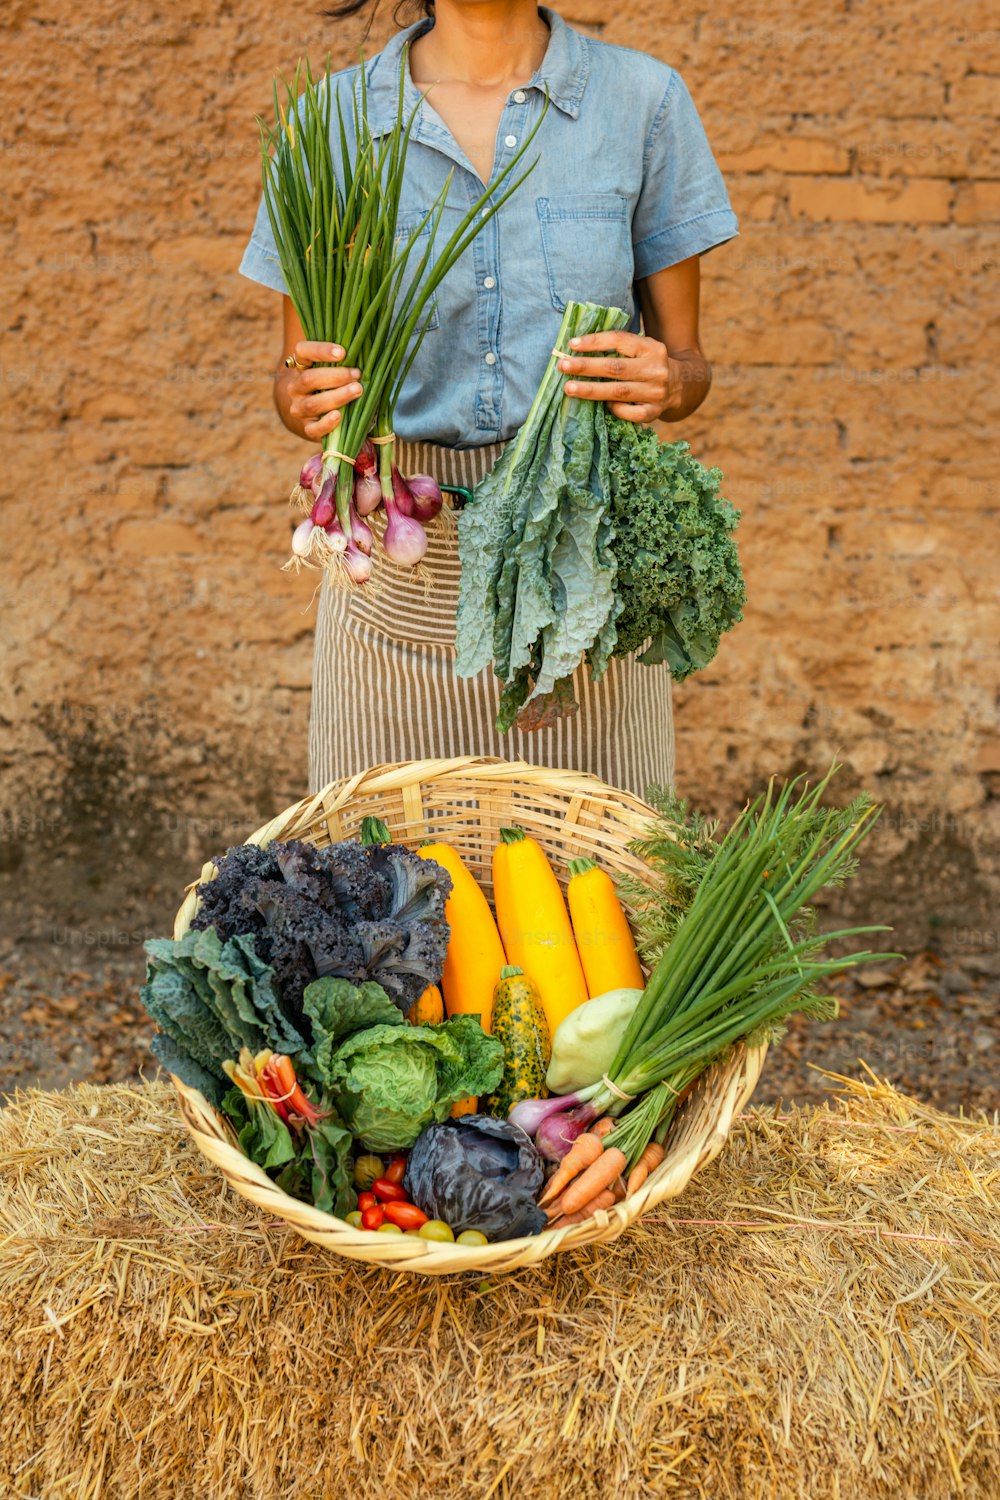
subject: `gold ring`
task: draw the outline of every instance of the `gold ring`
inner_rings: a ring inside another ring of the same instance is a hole
[[[287,369],[294,368],[301,371],[309,367],[298,362],[294,355],[290,355],[285,358],[284,363]]]

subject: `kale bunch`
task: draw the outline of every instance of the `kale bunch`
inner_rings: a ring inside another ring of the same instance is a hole
[[[662,445],[652,429],[615,417],[605,403],[566,397],[555,353],[524,425],[479,486],[458,519],[460,567],[455,672],[472,679],[491,663],[502,686],[495,728],[500,732],[541,729],[578,711],[574,677],[585,660],[593,682],[602,679],[612,656],[636,655],[646,665],[666,663],[677,682],[711,662],[723,634],[741,619],[746,593],[732,536],[739,514],[720,494],[721,471],[700,465],[684,442]],[[574,335],[623,328],[628,320],[623,310],[570,301],[555,341],[556,352]]]
[[[223,941],[238,934],[254,936],[256,953],[272,970],[283,1001],[300,1017],[303,992],[317,978],[338,977],[359,984],[371,979],[381,985],[395,1005],[405,1014],[427,986],[440,981],[449,935],[444,906],[451,889],[451,877],[438,865],[396,845],[367,846],[347,841],[321,850],[300,840],[266,846],[240,845],[215,860],[216,877],[198,887],[200,903],[192,928],[214,928]]]
[[[668,663],[673,680],[680,681],[708,664],[716,655],[722,635],[742,619],[746,593],[733,534],[740,514],[720,493],[721,470],[701,465],[684,441],[662,445],[653,430],[607,414],[618,608],[614,656],[637,654],[642,664]]]

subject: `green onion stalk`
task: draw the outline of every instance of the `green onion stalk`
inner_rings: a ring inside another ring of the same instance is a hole
[[[865,925],[818,933],[810,902],[822,889],[841,883],[856,871],[855,850],[877,820],[878,810],[865,795],[845,809],[820,806],[836,765],[814,788],[796,778],[776,790],[774,782],[739,815],[710,858],[693,899],[649,979],[606,1076],[565,1101],[544,1101],[545,1118],[537,1119],[536,1144],[548,1154],[563,1155],[577,1132],[602,1114],[622,1118],[604,1141],[623,1150],[632,1168],[653,1136],[664,1137],[685,1090],[705,1069],[724,1058],[738,1042],[754,1045],[776,1039],[793,1011],[828,1017],[837,1015],[836,998],[818,993],[818,984],[852,966],[897,956],[860,950],[841,957],[821,956],[825,945],[887,928]]]
[[[356,461],[368,438],[378,438],[380,471],[392,474],[392,412],[430,321],[434,292],[460,256],[532,171],[538,157],[516,176],[549,104],[513,158],[465,213],[439,253],[433,253],[452,178],[451,172],[422,220],[406,235],[396,229],[409,142],[421,102],[403,118],[409,50],[404,46],[400,65],[397,114],[392,129],[377,138],[370,128],[367,111],[367,84],[363,57],[353,95],[350,132],[338,90],[331,87],[329,55],[324,76],[316,81],[307,58],[301,95],[302,60],[297,64],[293,85],[281,78],[286,98],[280,102],[275,79],[273,126],[258,115],[264,197],[288,292],[307,339],[338,343],[345,349],[345,364],[362,369],[363,395],[344,408],[339,426],[324,438],[321,462],[306,464],[290,499],[310,511],[311,529],[305,521],[292,545],[300,563],[336,567],[370,533],[352,508]]]

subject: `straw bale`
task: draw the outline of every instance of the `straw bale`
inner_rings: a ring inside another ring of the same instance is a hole
[[[160,1083],[20,1094],[0,1118],[0,1333],[3,1339],[0,1493],[5,1497],[147,1500],[191,1494],[203,1500],[422,1496],[538,1500],[561,1497],[807,1497],[811,1500],[992,1499],[1000,1492],[1000,1350],[995,1321],[1000,1293],[1000,1125],[948,1118],[876,1084],[845,1084],[835,1101],[819,1109],[744,1114],[720,1160],[697,1176],[684,1196],[612,1244],[556,1255],[528,1272],[425,1280],[343,1261],[256,1217],[197,1152],[180,1122],[172,1089]]]

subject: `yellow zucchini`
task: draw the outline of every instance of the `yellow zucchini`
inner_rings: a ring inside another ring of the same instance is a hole
[[[645,983],[632,935],[611,876],[588,857],[569,861],[570,878],[567,895],[574,935],[585,976],[590,999],[616,989],[643,989]]]
[[[445,1008],[449,1016],[460,1014],[478,1014],[484,1031],[490,1032],[493,991],[506,958],[497,926],[484,893],[456,850],[442,843],[430,843],[418,849],[419,855],[440,864],[452,878],[453,888],[445,909],[450,935],[441,984]]]
[[[556,876],[541,846],[519,828],[501,828],[501,840],[493,854],[494,895],[499,929],[509,964],[518,966],[536,985],[551,1036],[565,1016],[588,998],[587,987],[564,899]]]

